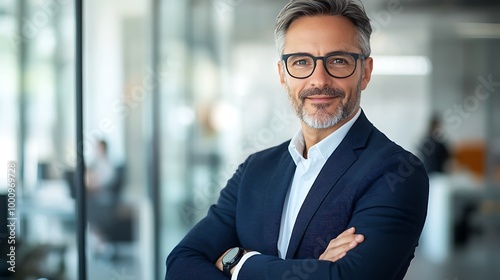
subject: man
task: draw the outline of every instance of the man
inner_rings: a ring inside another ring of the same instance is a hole
[[[210,208],[208,215],[193,228],[168,257],[166,279],[298,279],[403,279],[412,258],[425,220],[428,195],[428,179],[422,164],[417,158],[388,139],[369,122],[360,108],[360,95],[369,83],[373,66],[369,42],[371,27],[362,4],[349,0],[292,0],[279,14],[275,32],[278,48],[283,59],[277,63],[280,79],[301,122],[301,130],[288,142],[252,155],[241,165],[222,191],[218,202]]]
[[[440,117],[437,115],[435,115],[431,118],[427,134],[422,142],[421,146],[419,147],[420,157],[425,167],[427,172],[430,176],[434,173],[446,173],[447,167],[448,162],[450,158],[450,153],[445,143],[442,138],[440,133],[443,131],[441,126]]]

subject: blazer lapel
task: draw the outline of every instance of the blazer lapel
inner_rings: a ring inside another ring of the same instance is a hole
[[[280,228],[283,207],[286,194],[293,178],[296,166],[287,150],[287,151],[283,153],[281,160],[274,174],[269,183],[265,197],[264,206],[264,240],[266,251],[261,253],[278,256],[277,245]]]
[[[366,118],[363,111],[355,123],[339,146],[329,158],[323,167],[310,190],[299,212],[292,234],[287,253],[286,258],[293,258],[302,239],[306,229],[317,210],[330,192],[333,190],[337,182],[357,159],[357,154],[353,151],[358,148],[364,147],[371,131],[372,124]]]

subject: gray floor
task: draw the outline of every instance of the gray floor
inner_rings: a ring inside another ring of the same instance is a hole
[[[484,242],[478,243],[472,243],[463,248],[454,250],[449,259],[441,263],[433,263],[426,259],[417,251],[416,257],[412,263],[404,280],[419,280],[423,279],[430,280],[500,280],[500,247],[497,240],[495,244],[491,242],[488,244]]]
[[[120,260],[112,262],[108,260],[91,260],[89,264],[88,275],[88,280],[141,280],[140,269],[136,262],[131,260]]]

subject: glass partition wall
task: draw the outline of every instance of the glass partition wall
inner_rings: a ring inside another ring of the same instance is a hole
[[[3,171],[0,180],[0,194],[8,197],[7,219],[2,218],[1,237],[9,237],[0,242],[2,248],[0,274],[7,279],[27,279],[43,276],[52,279],[63,279],[69,270],[76,267],[76,259],[74,258],[75,234],[74,200],[72,195],[70,170],[75,166],[74,147],[75,138],[74,41],[74,7],[71,1],[51,1],[21,0],[19,1],[2,1],[0,8],[1,71],[2,85],[0,92],[0,113],[1,117],[0,132],[0,160]],[[51,257],[51,264],[44,266],[33,264],[41,264]],[[4,252],[3,247],[8,243],[8,251]],[[2,197],[2,212],[5,205]],[[9,227],[4,226],[7,220]],[[5,256],[10,263],[4,261]]]

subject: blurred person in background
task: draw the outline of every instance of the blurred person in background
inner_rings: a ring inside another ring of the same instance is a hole
[[[301,129],[290,141],[252,155],[239,167],[220,194],[218,202],[211,207],[206,217],[195,226],[173,250],[167,259],[166,279],[403,279],[413,257],[426,217],[428,194],[428,178],[422,163],[413,155],[390,140],[370,123],[360,107],[361,92],[369,83],[373,67],[369,40],[372,28],[363,6],[359,1],[345,0],[291,0],[278,15],[275,36],[281,59],[278,63],[280,80],[301,122]]]
[[[447,164],[450,158],[450,153],[448,148],[446,144],[443,140],[443,131],[441,126],[441,122],[439,117],[436,113],[431,119],[427,133],[419,149],[420,154],[420,158],[423,162],[425,167],[428,174],[437,173],[444,173],[448,170]]]
[[[93,160],[88,166],[86,171],[87,207],[88,218],[92,234],[90,240],[92,249],[95,255],[99,256],[108,257],[113,255],[113,248],[109,245],[106,234],[113,218],[114,206],[115,199],[113,196],[113,184],[116,178],[115,167],[111,162],[108,156],[108,143],[104,140],[98,140],[94,147],[95,151]]]
[[[90,196],[96,196],[101,198],[99,199],[106,199],[107,193],[106,189],[110,187],[114,179],[115,175],[115,168],[111,162],[108,157],[108,143],[104,140],[100,140],[95,144],[95,149],[94,158],[92,162],[87,168],[87,190]]]

